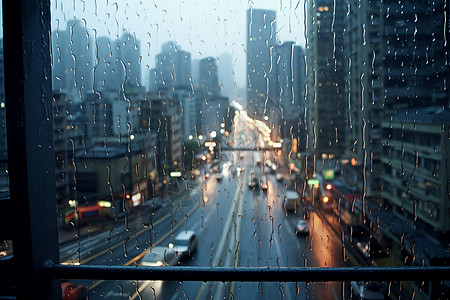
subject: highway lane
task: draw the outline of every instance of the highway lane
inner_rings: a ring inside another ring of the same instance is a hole
[[[180,220],[169,234],[162,235],[162,230],[156,239],[157,245],[167,245],[174,242],[174,237],[177,233],[187,229],[196,231],[200,242],[198,249],[191,260],[180,262],[184,265],[209,266],[220,266],[223,262],[226,253],[222,250],[227,248],[224,243],[229,243],[229,238],[225,232],[232,228],[233,220],[235,216],[233,208],[238,202],[233,199],[239,195],[239,183],[230,178],[232,174],[228,174],[218,183],[214,175],[201,187],[202,201],[193,205],[181,205],[173,218]],[[104,298],[119,299],[123,297],[139,298],[139,296],[148,297],[158,296],[169,299],[178,293],[190,295],[190,298],[195,298],[199,291],[207,292],[209,288],[205,289],[200,288],[204,283],[150,282],[139,283],[133,282],[103,282],[97,286],[91,286],[90,299]],[[111,262],[111,257],[107,254],[91,263],[101,263],[122,264],[126,263],[124,248],[118,247],[115,252],[117,259]],[[139,255],[139,250],[144,248],[137,249],[138,238],[134,240],[129,240],[127,253],[128,261],[131,257]],[[191,215],[182,219],[178,219],[190,209],[194,209]],[[160,224],[162,229],[168,227],[170,218]]]
[[[174,242],[174,236],[184,230],[196,230],[199,240],[199,248],[192,258],[180,263],[184,265],[216,267],[223,266],[250,267],[319,267],[343,266],[341,241],[318,213],[312,213],[308,221],[311,231],[309,236],[295,236],[295,222],[301,217],[301,208],[297,214],[286,211],[283,204],[287,184],[276,181],[275,174],[264,174],[262,167],[257,166],[255,157],[262,154],[246,152],[241,160],[240,153],[224,154],[222,163],[224,178],[219,182],[212,176],[192,192],[193,197],[184,197],[178,202],[174,202],[167,217],[158,216],[152,227],[141,228],[132,232],[118,232],[118,246],[86,262],[90,264],[125,265],[135,265],[146,250],[152,245],[167,245]],[[226,283],[209,282],[111,281],[84,281],[90,288],[89,299],[196,299],[217,298],[252,299],[269,298],[303,299],[307,297],[314,299],[341,299],[341,285],[337,283],[326,284],[322,283],[309,284],[299,283],[242,283],[238,282]],[[251,128],[246,128],[237,135],[238,145],[247,146],[257,142]],[[253,173],[257,178],[266,177],[268,184],[267,194],[258,189],[250,189],[247,185]],[[242,173],[236,171],[238,167],[245,169]],[[145,227],[136,220],[137,227]],[[268,152],[264,158],[273,156]]]

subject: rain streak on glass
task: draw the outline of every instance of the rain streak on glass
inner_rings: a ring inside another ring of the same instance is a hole
[[[429,265],[448,264],[448,187],[449,112],[448,5],[445,1],[374,0],[257,1],[137,1],[128,3],[105,1],[52,1],[52,70],[54,147],[61,263],[116,266],[173,266],[282,268]],[[254,282],[74,281],[89,288],[89,299],[184,298],[226,298],[348,299],[371,292],[380,297],[404,297],[445,298],[449,291],[445,282],[315,282],[260,282],[257,277]],[[6,163],[3,167],[2,191],[8,191]],[[4,134],[2,153],[7,154]],[[0,113],[5,109],[0,98]]]

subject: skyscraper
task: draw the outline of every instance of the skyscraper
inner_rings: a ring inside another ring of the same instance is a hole
[[[301,113],[304,109],[305,104],[304,100],[305,90],[304,92],[305,74],[304,52],[302,48],[298,46],[293,42],[285,42],[281,45],[277,45],[272,48],[271,55],[272,66],[269,75],[269,98],[281,108],[281,132],[283,138],[297,138]]]
[[[219,76],[219,82],[221,89],[221,94],[229,98],[232,98],[233,94],[236,94],[235,87],[234,64],[232,55],[229,53],[221,53],[219,56],[218,68]]]
[[[338,1],[328,0],[320,0],[308,3],[307,11],[307,18],[308,46],[307,56],[308,94],[308,122],[309,149],[317,155],[328,154],[341,157],[345,149],[346,118],[345,95],[345,84],[344,77],[345,73],[343,43],[344,24],[346,8],[342,0]]]
[[[201,105],[202,112],[201,125],[203,133],[208,136],[213,131],[218,132],[221,128],[221,122],[223,124],[228,110],[229,101],[227,97],[221,97],[221,90],[219,85],[218,68],[216,59],[212,57],[207,57],[207,58],[200,60],[199,72],[200,71],[199,77],[200,79],[200,94],[202,106]]]
[[[156,58],[156,81],[158,90],[163,91],[167,91],[171,93],[176,89],[192,89],[191,82],[191,53],[181,50],[175,42],[171,41],[163,44],[161,53],[158,54]],[[155,74],[150,74],[150,78],[155,77]]]
[[[247,32],[247,99],[248,103],[255,100],[262,94],[265,99],[268,95],[268,82],[267,75],[270,71],[271,67],[270,54],[270,50],[272,46],[276,45],[276,40],[275,36],[276,28],[276,12],[271,10],[257,9],[250,8],[247,12],[247,23],[248,27]]]
[[[348,120],[347,142],[345,155],[347,160],[354,161],[353,165],[345,163],[343,174],[348,183],[355,185],[369,197],[376,196],[380,191],[381,184],[380,180],[381,172],[381,123],[384,117],[383,81],[384,76],[383,59],[383,46],[382,37],[384,19],[382,12],[382,2],[377,1],[367,2],[349,1],[349,8],[353,12],[346,17],[346,33],[344,37],[344,45],[346,60],[346,73],[345,77],[346,83],[346,96]],[[361,179],[363,175],[366,180],[366,185]]]
[[[66,90],[70,100],[80,101],[85,93],[93,92],[93,70],[94,66],[93,51],[93,44],[86,27],[82,25],[82,21],[75,19],[67,21],[67,29],[53,33],[52,45],[53,47],[53,90]]]
[[[114,64],[115,59],[112,54],[112,40],[108,37],[98,37],[96,40],[96,53],[97,63],[94,70],[94,87],[96,91],[102,91],[106,89],[111,89],[115,86],[118,89],[118,85],[114,83],[113,74],[115,73]]]
[[[200,75],[199,73],[200,81],[200,87],[204,98],[211,98],[212,96],[216,96],[220,95],[220,90],[218,74],[218,69],[216,61],[213,57],[208,57],[200,60]]]
[[[119,40],[119,47],[118,49],[119,53],[118,57],[119,61],[119,69],[124,73],[125,85],[131,85],[135,86],[140,85],[141,60],[140,47],[140,41],[136,39],[136,35],[129,32],[125,31],[122,35]]]

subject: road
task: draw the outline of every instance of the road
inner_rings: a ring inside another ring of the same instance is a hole
[[[308,220],[310,234],[306,236],[296,235],[295,224],[303,216],[301,207],[297,213],[285,211],[284,202],[288,184],[284,180],[280,181],[263,165],[266,159],[276,160],[278,156],[268,151],[262,152],[223,152],[221,164],[223,178],[219,182],[214,174],[186,191],[179,198],[175,197],[153,215],[145,213],[128,222],[117,221],[114,227],[102,233],[63,247],[60,252],[64,263],[115,265],[137,265],[141,257],[153,245],[167,246],[174,241],[174,236],[184,230],[196,231],[200,246],[190,259],[179,263],[186,266],[229,267],[339,267],[344,266],[341,240],[324,219],[320,212],[312,212]],[[321,283],[307,284],[303,283],[255,282],[248,283],[234,282],[198,282],[110,281],[78,281],[89,286],[89,299],[217,299],[221,298],[236,299],[342,299],[342,287],[340,283]],[[257,128],[242,116],[236,120],[235,147],[252,147],[264,144]],[[249,188],[248,183],[253,176],[267,181],[269,189],[265,192],[258,188]]]

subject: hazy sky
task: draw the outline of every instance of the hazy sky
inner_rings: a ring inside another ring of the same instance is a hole
[[[51,2],[52,22],[52,30],[66,30],[66,20],[76,18],[82,20],[89,31],[92,38],[102,36],[109,36],[112,40],[121,35],[125,29],[134,34],[140,40],[142,60],[143,83],[146,84],[148,70],[154,67],[156,54],[160,52],[162,44],[169,40],[175,40],[182,49],[191,52],[193,59],[200,59],[209,56],[217,57],[224,52],[232,53],[235,78],[239,85],[245,86],[245,70],[246,10],[251,7],[256,8],[272,9],[277,11],[277,37],[280,42],[293,41],[301,45],[305,44],[304,31],[304,1],[292,1],[286,0],[277,2],[272,0],[252,1],[231,0],[227,1],[209,0],[189,0],[183,1],[161,0],[132,0],[128,1],[112,0],[75,0],[71,1],[56,0]]]

